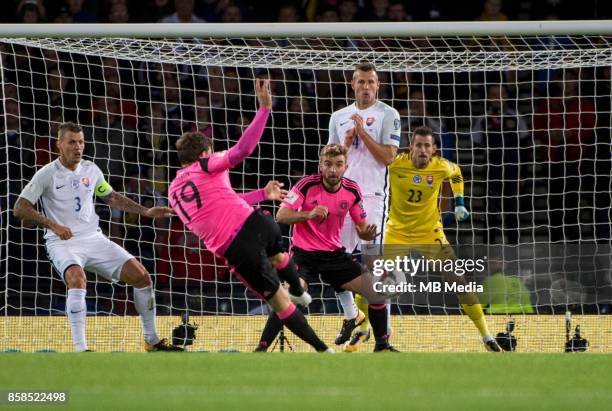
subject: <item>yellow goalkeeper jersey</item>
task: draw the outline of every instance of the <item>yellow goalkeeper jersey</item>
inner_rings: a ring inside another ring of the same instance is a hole
[[[459,166],[441,157],[434,156],[425,168],[419,169],[414,166],[409,153],[403,153],[398,155],[389,167],[391,193],[389,218],[385,235],[393,243],[415,244],[415,240],[424,240],[443,235],[441,218],[438,205],[441,186],[444,180],[449,179],[454,196],[463,196],[464,192],[463,178]]]

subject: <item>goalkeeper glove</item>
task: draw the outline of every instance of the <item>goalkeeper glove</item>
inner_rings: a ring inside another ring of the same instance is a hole
[[[470,214],[464,205],[464,197],[462,196],[459,196],[455,197],[455,207],[454,211],[456,220],[459,222],[467,220],[470,216]]]

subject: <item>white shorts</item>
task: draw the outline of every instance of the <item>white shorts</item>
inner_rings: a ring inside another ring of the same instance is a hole
[[[134,257],[120,246],[110,240],[99,231],[94,234],[85,236],[75,236],[68,240],[59,240],[47,241],[46,247],[49,258],[63,280],[66,269],[73,265],[77,265],[86,270],[97,274],[110,281],[115,282],[119,281],[122,268],[125,263]]]
[[[376,195],[374,196],[364,196],[363,199],[364,208],[367,214],[367,220],[368,224],[376,224],[377,232],[383,233],[372,241],[363,241],[358,236],[355,225],[348,213],[341,233],[341,241],[347,252],[351,253],[362,244],[382,244],[385,229],[385,225],[387,218],[387,206],[384,195]]]

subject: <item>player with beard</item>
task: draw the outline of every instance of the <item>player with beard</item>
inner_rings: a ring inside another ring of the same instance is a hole
[[[387,324],[387,311],[384,299],[373,292],[371,275],[362,272],[362,266],[347,253],[341,242],[341,232],[348,215],[355,226],[356,233],[363,241],[373,241],[377,236],[376,225],[367,223],[361,191],[358,184],[343,176],[347,168],[347,148],[337,144],[330,144],[321,149],[319,167],[321,173],[302,178],[292,189],[277,213],[277,222],[294,226],[292,240],[292,256],[298,268],[299,274],[306,282],[319,279],[333,287],[336,292],[351,291],[365,296],[370,302],[368,310],[376,343],[374,351],[397,351],[388,343]],[[282,323],[272,314],[268,319],[256,351],[266,351],[282,327]],[[348,315],[357,316],[356,307],[355,312]]]

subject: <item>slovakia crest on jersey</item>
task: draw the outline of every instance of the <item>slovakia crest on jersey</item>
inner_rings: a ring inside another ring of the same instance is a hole
[[[348,209],[348,201],[346,200],[342,200],[340,203],[340,207],[343,211],[344,210]]]
[[[89,177],[85,176],[81,178],[81,182],[85,187],[89,187],[90,183]]]
[[[366,120],[366,124],[367,126],[371,126],[375,121],[375,118],[373,117],[367,117]]]
[[[422,180],[422,176],[420,175],[414,175],[413,180],[414,183],[417,184],[421,184]]]
[[[432,175],[427,175],[426,177],[426,181],[428,185],[433,185],[434,180],[434,176]]]
[[[80,182],[79,184],[79,180],[72,180],[71,184],[73,189],[75,189],[75,190],[79,188]]]

